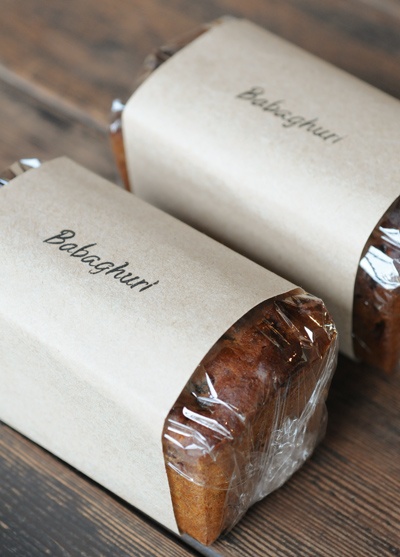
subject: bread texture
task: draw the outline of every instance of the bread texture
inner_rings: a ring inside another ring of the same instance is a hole
[[[391,373],[399,369],[400,365],[400,197],[391,206],[377,224],[367,242],[362,254],[356,277],[354,295],[353,320],[354,346],[356,356],[370,365],[386,372]]]
[[[252,310],[230,328],[212,348],[197,368],[173,407],[165,423],[163,445],[166,466],[176,520],[180,531],[207,545],[216,540],[220,534],[233,527],[250,505],[280,486],[308,457],[324,431],[325,400],[336,359],[336,330],[324,305],[320,300],[299,290],[264,302]]]

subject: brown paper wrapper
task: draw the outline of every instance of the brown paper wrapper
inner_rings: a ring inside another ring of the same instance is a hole
[[[382,285],[369,273],[367,282],[359,258],[368,248],[371,233],[398,195],[397,146],[399,142],[398,126],[399,102],[246,21],[228,20],[208,30],[163,63],[135,92],[123,113],[123,131],[130,179],[137,194],[283,275],[289,277],[322,296],[333,313],[341,334],[341,348],[348,356],[355,357],[353,343],[355,335],[356,355],[365,361],[389,371],[399,365],[400,357],[399,329],[399,275],[395,273],[396,288],[385,288],[385,306],[380,313],[376,293]],[[381,252],[387,249],[386,235],[380,234]],[[361,311],[360,304],[374,306],[374,311]],[[397,268],[394,256],[392,268]]]
[[[2,272],[0,282],[0,382],[0,418],[174,531],[187,532],[203,543],[210,543],[222,532],[234,525],[251,503],[280,486],[311,453],[324,429],[326,393],[336,361],[336,331],[323,302],[64,158],[58,159],[16,177],[0,189],[0,233],[8,241],[2,243]],[[21,164],[12,166],[17,175]]]

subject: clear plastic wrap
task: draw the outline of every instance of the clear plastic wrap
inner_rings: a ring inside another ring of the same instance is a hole
[[[337,332],[330,316],[321,300],[298,288],[259,304],[240,319],[216,342],[197,367],[166,418],[162,440],[165,463],[174,511],[179,530],[204,544],[211,544],[222,533],[232,528],[251,505],[281,486],[308,458],[325,432],[327,414],[325,402],[337,359]],[[21,160],[0,175],[1,184],[5,185],[21,173],[40,165],[38,160]]]
[[[9,183],[13,179],[19,175],[31,169],[38,168],[41,164],[39,160],[35,158],[30,159],[22,159],[16,162],[8,168],[2,171],[0,175],[0,187],[1,187]]]
[[[356,278],[354,296],[353,321],[354,345],[356,356],[368,363],[387,372],[398,370],[400,365],[400,197],[391,206],[379,222],[372,233],[363,251]]]
[[[325,431],[326,417],[325,400],[336,363],[337,347],[335,326],[321,301],[299,289],[291,293],[266,301],[249,312],[225,333],[201,362],[173,407],[165,423],[163,446],[175,515],[181,532],[186,533],[205,544],[210,544],[222,533],[232,528],[251,505],[281,486],[309,457]]]
[[[400,365],[400,239],[400,197],[383,216],[373,231],[362,253],[355,281],[353,307],[353,344],[355,356],[365,363],[389,373],[396,371]],[[137,87],[155,70],[170,57],[203,33],[207,32],[213,25],[217,25],[222,20],[217,20],[209,24],[203,26],[179,40],[157,49],[145,59],[143,71],[136,83]],[[131,190],[125,159],[121,120],[124,104],[118,100],[113,106],[110,133],[116,162],[121,176],[127,189]]]

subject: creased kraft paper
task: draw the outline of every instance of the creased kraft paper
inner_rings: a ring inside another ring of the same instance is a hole
[[[129,174],[135,192],[152,203],[197,227],[323,298],[332,312],[341,334],[341,349],[352,356],[352,307],[355,276],[363,247],[379,219],[400,193],[399,149],[400,145],[400,102],[246,21],[228,20],[205,33],[158,68],[132,96],[123,114],[123,129]],[[250,101],[244,94],[254,88],[260,92]]]
[[[196,366],[215,342],[236,320],[261,301],[290,290],[294,286],[66,159],[58,159],[22,175],[0,190],[0,252],[2,267],[0,278],[0,418],[170,528],[176,530],[162,454],[161,438],[164,419]],[[91,266],[74,251],[90,244],[87,251],[98,256],[104,266],[130,264],[125,269],[153,286],[140,285],[143,290],[122,283],[123,275],[96,271],[94,258]],[[63,230],[75,231],[75,237],[59,245],[46,241]],[[78,246],[69,248],[67,242]]]

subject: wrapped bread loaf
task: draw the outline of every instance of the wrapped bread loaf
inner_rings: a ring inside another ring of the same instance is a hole
[[[324,377],[328,363],[335,353],[330,348],[334,333],[331,321],[321,301],[299,290],[264,302],[241,319],[215,344],[198,367],[171,410],[165,423],[163,443],[174,509],[180,530],[205,544],[211,544],[221,533],[230,529],[251,505],[279,487],[300,466],[324,430],[325,406],[313,401],[326,399],[327,387]]]
[[[126,186],[138,195],[288,278],[300,277],[302,284],[327,300],[341,334],[341,348],[347,355],[389,372],[398,368],[400,363],[400,258],[397,152],[400,139],[396,123],[400,110],[397,101],[247,22],[226,18],[204,26],[180,40],[159,49],[146,60],[143,74],[125,112],[123,103],[114,103],[111,134],[120,172]],[[144,179],[141,167],[144,160],[154,168],[150,176]],[[167,188],[168,176],[183,187]],[[179,166],[175,163],[179,155],[185,162]]]
[[[336,329],[322,301],[67,160],[59,159],[25,172],[37,163],[25,160],[13,165],[1,178],[1,234],[10,240],[2,249],[3,268],[0,292],[0,352],[3,364],[0,371],[0,418],[174,531],[187,534],[207,545],[238,521],[249,506],[284,483],[310,455],[324,431],[326,416],[325,401],[337,355]],[[29,290],[26,275],[21,273],[21,264],[29,273]]]

